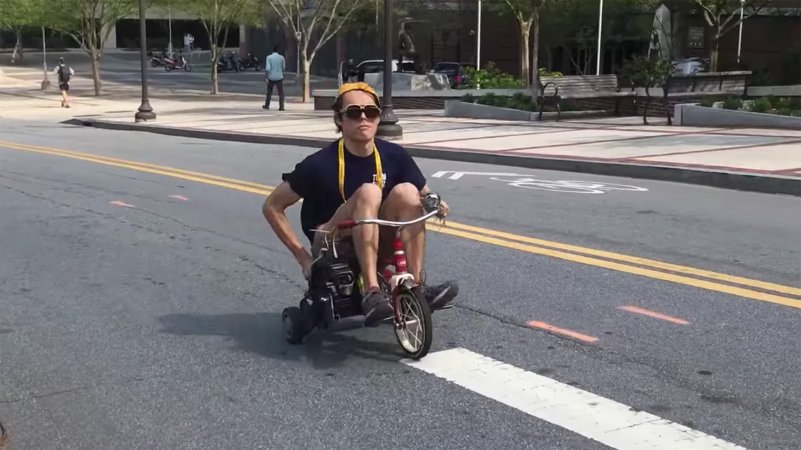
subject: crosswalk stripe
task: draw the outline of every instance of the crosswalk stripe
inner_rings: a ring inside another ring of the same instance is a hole
[[[742,447],[685,426],[633,408],[627,405],[493,359],[463,348],[455,348],[432,353],[417,361],[407,359],[401,360],[404,364],[447,380],[455,384],[533,416],[616,449],[683,449],[742,449]]]

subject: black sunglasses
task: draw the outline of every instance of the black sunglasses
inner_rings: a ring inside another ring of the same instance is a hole
[[[351,105],[340,111],[343,114],[347,117],[353,120],[357,120],[361,118],[363,113],[367,119],[374,119],[380,116],[381,111],[379,107],[373,105],[361,106]]]

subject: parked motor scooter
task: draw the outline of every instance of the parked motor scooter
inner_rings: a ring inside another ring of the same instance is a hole
[[[149,51],[147,55],[151,57],[150,62],[152,67],[156,67],[165,65],[165,56],[163,52],[155,52]]]
[[[181,53],[177,58],[172,58],[164,57],[164,66],[166,71],[170,71],[183,69],[184,71],[188,72],[192,71],[192,67]]]
[[[217,72],[235,71],[240,72],[240,65],[238,60],[238,56],[233,52],[229,52],[222,55],[218,61],[217,66]]]
[[[256,71],[260,71],[260,66],[258,58],[253,55],[252,53],[248,53],[246,57],[241,59],[239,63],[239,71],[246,71],[247,69],[252,67]]]

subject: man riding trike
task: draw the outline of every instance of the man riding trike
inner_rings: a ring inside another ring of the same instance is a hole
[[[343,291],[364,319],[364,325],[373,326],[394,318],[395,327],[405,328],[409,322],[402,318],[403,303],[398,296],[416,297],[428,313],[446,306],[457,295],[458,287],[453,281],[428,287],[422,277],[425,245],[425,221],[434,216],[444,219],[448,212],[448,205],[428,188],[424,175],[406,150],[399,145],[375,138],[381,111],[378,95],[367,83],[346,83],[341,86],[333,107],[334,124],[342,137],[304,159],[291,172],[283,174],[283,180],[264,202],[263,214],[276,234],[297,260],[311,287],[300,307],[285,311],[284,318],[295,322],[295,328],[288,332],[287,339],[296,341],[319,321],[321,312],[314,312],[313,307],[326,302],[323,293],[329,290],[338,298]],[[315,272],[330,274],[337,263],[353,270],[358,282],[352,293]],[[301,226],[310,244],[309,250],[298,240],[285,213],[286,209],[302,199]],[[335,299],[328,298],[328,310],[339,308]],[[328,311],[334,319],[351,315]],[[303,322],[305,329],[298,335],[297,321]],[[394,265],[394,275],[386,268]]]

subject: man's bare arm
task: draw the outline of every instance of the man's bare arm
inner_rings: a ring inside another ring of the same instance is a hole
[[[288,183],[284,181],[268,196],[263,205],[262,210],[264,216],[280,240],[289,250],[301,265],[305,273],[311,264],[312,258],[310,254],[299,241],[297,236],[293,231],[285,212],[287,208],[298,202],[301,198],[298,194],[294,192]]]

